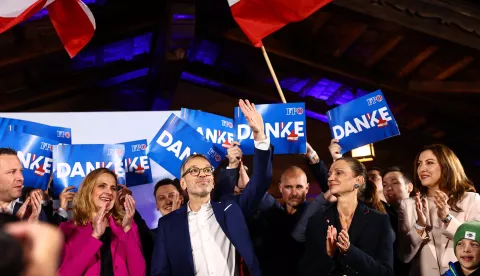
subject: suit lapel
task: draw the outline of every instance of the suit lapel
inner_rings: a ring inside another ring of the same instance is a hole
[[[228,207],[224,208],[225,205],[220,202],[211,202],[211,203],[214,213],[216,219],[224,233],[230,238],[227,229],[227,224],[226,226],[225,218],[226,210],[232,206],[227,205],[227,206]]]
[[[370,211],[363,203],[359,202],[354,214],[349,230],[349,234],[351,243],[353,244],[357,242],[360,237],[363,230],[368,220],[368,216],[367,215]]]
[[[188,219],[188,210],[187,206],[183,206],[177,211],[181,213],[181,215],[177,217],[181,220],[176,223],[176,224],[180,226],[178,229],[180,236],[180,242],[184,242],[183,248],[187,249],[186,253],[187,263],[189,267],[188,271],[191,271],[193,275],[195,272],[192,249],[191,241],[190,237]]]

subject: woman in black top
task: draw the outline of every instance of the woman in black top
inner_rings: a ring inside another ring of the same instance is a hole
[[[337,202],[331,204],[324,210],[317,213],[309,219],[306,231],[305,253],[300,263],[301,275],[363,275],[368,276],[393,275],[393,248],[394,236],[390,224],[388,215],[380,213],[367,207],[357,199],[358,190],[365,185],[367,177],[366,169],[357,159],[345,157],[337,160],[330,168],[328,181],[330,192],[337,197]]]

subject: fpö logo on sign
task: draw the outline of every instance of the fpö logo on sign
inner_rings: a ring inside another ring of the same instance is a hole
[[[72,186],[78,188],[85,177],[92,171],[99,168],[105,168],[113,171],[116,175],[119,183],[125,183],[125,170],[123,166],[125,146],[121,144],[109,145],[105,144],[73,145],[67,145],[63,144],[54,146],[53,155],[54,163],[53,161],[54,178],[53,182],[54,196],[58,196],[65,187]]]
[[[24,169],[23,173],[24,179],[24,185],[30,187],[37,188],[45,190],[48,186],[53,165],[52,152],[51,150],[56,141],[46,138],[14,131],[7,131],[0,134],[0,147],[6,147],[11,148],[17,151],[17,155]]]
[[[335,139],[339,139],[342,147],[342,154],[355,148],[400,134],[397,124],[389,108],[381,91],[379,90],[349,102],[333,109],[327,112],[332,135]]]
[[[151,169],[149,157],[147,155],[147,139],[133,141],[122,143],[125,147],[124,166],[126,173],[126,183],[119,183],[121,184],[125,184],[129,187],[134,186],[152,183],[153,182]]]
[[[275,154],[285,154],[306,153],[306,139],[305,108],[304,103],[289,103],[287,104],[276,104],[256,105],[257,111],[262,115],[265,126],[265,135],[270,138],[271,144],[275,146]],[[242,150],[244,154],[253,154],[254,150],[253,133],[240,109],[236,106],[235,111],[234,125],[236,131],[235,136],[236,140],[240,141]]]
[[[71,144],[71,129],[62,127],[52,126],[34,122],[22,120],[17,119],[5,118],[0,117],[0,131],[6,130],[15,131],[47,138],[56,142],[68,144]]]
[[[200,153],[206,155],[212,166],[217,167],[222,159],[221,155],[217,153],[212,143],[205,140],[205,138],[192,127],[180,118],[172,114],[167,120],[153,139],[151,144],[149,145],[148,156],[175,177],[180,178],[180,168],[184,159],[192,154]]]
[[[181,117],[184,121],[197,130],[200,134],[204,136],[207,141],[212,142],[215,146],[216,151],[224,155],[228,154],[227,153],[227,149],[234,138],[233,120],[229,118],[206,112],[184,108],[181,108]]]

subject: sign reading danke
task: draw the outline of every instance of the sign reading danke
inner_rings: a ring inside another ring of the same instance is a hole
[[[205,112],[198,110],[194,110],[185,108],[181,108],[181,118],[205,137],[207,141],[214,143],[215,147],[223,156],[227,156],[227,149],[230,144],[234,139],[234,135],[233,120],[229,118],[210,113]]]
[[[337,107],[327,112],[327,115],[333,138],[338,139],[342,149],[342,154],[358,147],[392,137],[400,134],[397,123],[394,118],[382,92],[378,90]]]
[[[271,144],[275,146],[275,154],[289,154],[306,153],[306,130],[305,107],[305,103],[289,103],[285,104],[273,104],[255,105],[258,112],[262,115],[265,126],[265,134],[270,138]],[[236,107],[234,118],[235,140],[240,142],[243,154],[251,156],[254,152],[254,148],[253,133],[239,107]]]
[[[184,121],[172,113],[170,116],[149,145],[148,156],[157,163],[174,176],[180,179],[180,168],[185,158],[192,154],[200,153],[205,155],[209,160],[213,167],[217,167],[222,159],[221,154],[217,151],[212,143],[205,140],[205,138],[192,127]]]

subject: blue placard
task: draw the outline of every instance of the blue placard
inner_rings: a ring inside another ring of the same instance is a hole
[[[107,168],[116,173],[118,182],[125,183],[125,171],[123,165],[125,150],[125,146],[121,144],[110,145],[106,144],[67,145],[61,144],[53,147],[53,168],[54,176],[53,181],[54,197],[57,197],[65,187],[70,186],[77,187],[73,191],[77,190],[86,175],[97,168]]]
[[[305,103],[288,103],[286,104],[267,104],[255,106],[258,112],[262,115],[265,125],[265,133],[270,139],[271,144],[275,147],[275,154],[289,154],[306,153],[306,128]],[[244,116],[239,107],[236,107],[234,117],[235,140],[240,142],[243,154],[250,155],[254,153],[253,133],[250,128]]]
[[[351,150],[367,144],[373,143],[400,134],[397,124],[381,90],[379,90],[351,101],[343,105],[337,107],[327,112],[327,115],[333,138],[338,139],[342,149],[342,154]]]
[[[47,138],[13,131],[5,131],[0,133],[0,147],[12,148],[17,151],[17,155],[24,169],[23,174],[25,186],[46,190],[51,176],[53,163],[52,154],[52,146],[59,143],[58,142]]]
[[[229,118],[206,112],[184,108],[181,108],[181,118],[206,138],[206,140],[212,142],[217,150],[222,153],[223,157],[227,155],[227,147],[234,139],[234,135],[233,120]]]
[[[16,119],[0,117],[0,131],[3,132],[7,130],[20,132],[34,135],[44,137],[66,144],[71,144],[71,129],[69,128],[53,126],[43,124],[34,122]]]
[[[204,154],[210,161],[213,167],[217,167],[220,163],[222,159],[221,154],[217,152],[212,143],[205,140],[205,138],[192,127],[180,118],[173,114],[171,114],[165,123],[158,132],[149,145],[148,156],[177,178],[181,178],[180,170],[183,160],[190,155],[195,153]]]
[[[122,143],[125,147],[124,165],[126,174],[126,183],[119,182],[119,184],[124,184],[128,187],[152,183],[152,173],[149,158],[147,155],[147,141],[146,139],[140,140]]]

